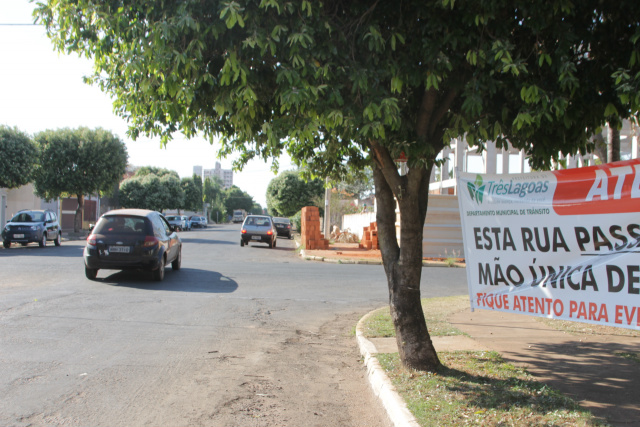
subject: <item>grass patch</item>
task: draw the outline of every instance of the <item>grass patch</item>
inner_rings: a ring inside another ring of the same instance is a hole
[[[604,425],[586,410],[582,409],[576,402],[557,391],[535,380],[526,370],[505,362],[497,352],[440,352],[439,356],[444,366],[436,373],[408,371],[401,366],[398,354],[378,354],[377,358],[421,426],[450,426],[473,425],[508,426],[587,426]]]
[[[449,297],[422,299],[422,306],[430,336],[442,336],[467,335],[450,324],[447,320],[450,315],[461,311],[469,307],[469,300],[468,296],[456,296]],[[395,337],[395,331],[388,306],[374,311],[364,324],[363,332],[366,337],[374,338]]]
[[[618,352],[615,354],[626,359],[631,360],[637,363],[640,363],[640,354],[638,353],[630,353],[622,352]]]

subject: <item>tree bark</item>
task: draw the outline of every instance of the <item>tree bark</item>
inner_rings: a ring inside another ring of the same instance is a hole
[[[378,235],[384,267],[388,282],[390,311],[395,327],[397,344],[401,361],[405,367],[426,371],[434,371],[441,365],[429,335],[421,303],[420,283],[422,270],[422,251],[423,229],[428,199],[428,187],[430,170],[410,170],[405,177],[393,176],[392,181],[400,187],[394,192],[380,164],[376,162],[374,166],[374,178],[376,190]],[[396,202],[395,195],[400,209],[400,246],[396,238]]]
[[[607,162],[615,162],[620,160],[620,132],[615,123],[609,123],[608,136],[608,141]]]
[[[79,233],[82,229],[83,216],[84,206],[84,195],[78,194],[77,197],[78,205],[75,213],[74,222],[74,232]]]

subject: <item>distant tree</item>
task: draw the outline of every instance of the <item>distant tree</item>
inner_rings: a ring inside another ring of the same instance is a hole
[[[194,183],[194,177],[186,177],[181,179],[181,183],[182,189],[184,193],[184,200],[183,207],[185,210],[198,211],[202,208],[202,198],[201,181],[198,176],[196,181],[200,181],[200,185],[199,187],[195,181]]]
[[[287,171],[281,173],[269,182],[266,195],[267,201],[267,207],[271,215],[278,216],[292,216],[304,206],[317,205],[316,200],[324,195],[324,186],[323,182],[317,179],[308,182],[301,178],[299,172],[295,171]]]
[[[51,200],[66,194],[76,195],[78,202],[74,223],[74,231],[79,232],[82,227],[82,213],[84,206],[84,196],[90,194],[111,192],[124,175],[128,157],[125,145],[117,136],[106,130],[100,128],[92,129],[82,127],[77,129],[69,129],[49,130],[36,134],[35,140],[40,149],[39,164],[35,172],[35,188],[37,194],[47,200]]]
[[[179,175],[176,171],[158,167],[152,166],[145,166],[137,168],[135,175],[141,177],[152,174],[161,177],[167,175],[171,175],[178,179],[180,179]]]
[[[203,201],[211,206],[221,199],[223,191],[222,182],[219,177],[213,176],[215,177],[208,177],[204,180],[203,193]]]
[[[161,212],[166,209],[178,209],[182,207],[184,203],[184,192],[176,172],[164,170],[160,170],[161,175],[159,176],[154,173],[148,173],[144,172],[122,182],[119,189],[120,197],[120,202],[123,207],[147,209],[153,210]]]
[[[230,216],[233,214],[233,210],[239,209],[243,209],[249,213],[253,207],[254,203],[253,198],[247,193],[243,191],[238,187],[234,185],[225,191],[224,198],[224,203],[226,210],[226,214]]]
[[[204,191],[202,177],[194,173],[193,176],[194,183],[198,190],[200,195],[200,203],[198,209],[195,210],[197,211],[201,211],[202,209],[202,204],[204,200]]]
[[[31,180],[36,167],[36,162],[38,158],[38,147],[27,134],[22,132],[16,128],[12,128],[5,126],[0,126],[0,168],[0,188],[16,188],[28,184]]]
[[[252,214],[260,215],[263,214],[263,209],[261,205],[259,203],[255,202],[250,212]]]
[[[350,171],[350,173],[343,175],[339,181],[334,180],[330,183],[333,188],[337,189],[340,194],[349,193],[353,198],[360,199],[371,197],[375,192],[373,176],[373,171],[371,167],[367,166],[361,170],[355,171]]]

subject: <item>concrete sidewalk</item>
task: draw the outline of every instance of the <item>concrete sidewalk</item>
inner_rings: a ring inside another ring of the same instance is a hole
[[[614,333],[595,335],[566,333],[551,328],[530,316],[482,310],[466,310],[449,318],[452,324],[469,335],[483,346],[498,352],[507,360],[515,364],[524,366],[541,381],[572,397],[595,415],[606,419],[610,424],[618,426],[640,426],[640,363],[620,356],[619,352],[640,354],[640,337],[632,337]]]

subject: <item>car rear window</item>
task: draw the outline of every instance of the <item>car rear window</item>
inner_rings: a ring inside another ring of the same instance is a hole
[[[141,234],[147,234],[147,229],[146,220],[142,217],[116,215],[118,216],[110,216],[102,217],[98,222],[94,230],[95,234],[109,235],[110,234],[128,234],[132,233]]]
[[[281,223],[286,224],[290,223],[290,220],[287,218],[274,218],[273,221],[275,223]]]

